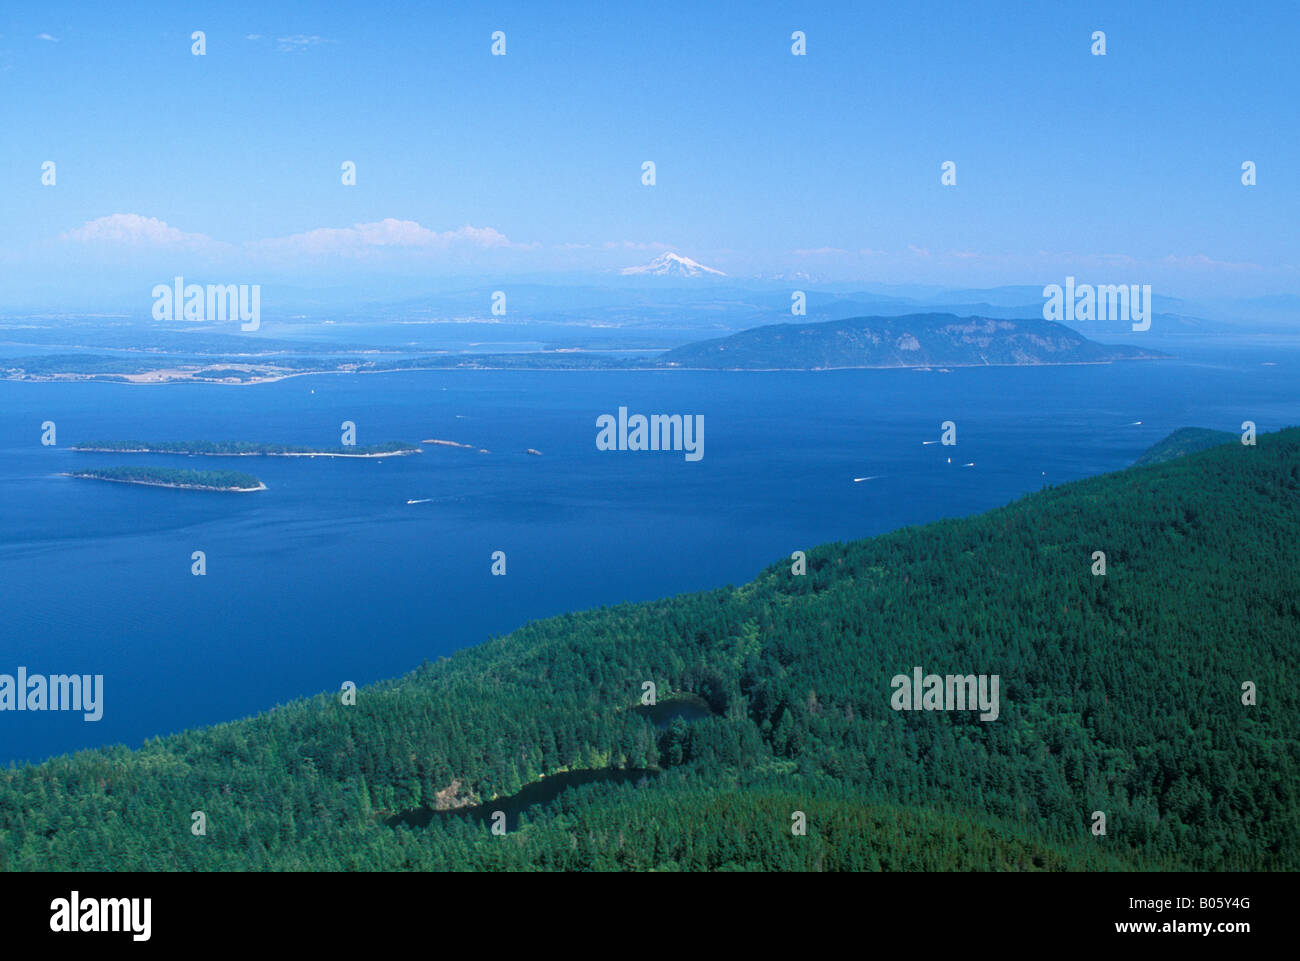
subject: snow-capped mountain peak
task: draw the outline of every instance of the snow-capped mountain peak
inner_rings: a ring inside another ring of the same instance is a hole
[[[652,260],[649,264],[621,269],[622,275],[644,275],[676,277],[726,276],[724,272],[701,264],[691,259],[672,252],[665,252]]]

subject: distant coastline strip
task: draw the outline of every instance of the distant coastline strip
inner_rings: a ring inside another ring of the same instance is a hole
[[[393,441],[377,445],[316,448],[292,445],[238,441],[165,441],[151,442],[131,441],[92,441],[73,445],[71,449],[76,452],[129,454],[146,453],[203,456],[260,456],[370,458],[407,455],[421,452],[419,445]]]
[[[146,486],[167,487],[181,489],[229,492],[251,492],[267,490],[266,485],[256,477],[242,472],[226,471],[198,471],[148,467],[112,467],[70,472],[64,476]]]

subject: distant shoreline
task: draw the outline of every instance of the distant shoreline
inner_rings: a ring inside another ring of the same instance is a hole
[[[268,451],[251,451],[231,452],[169,449],[151,447],[131,448],[114,448],[73,445],[68,449],[75,452],[118,454],[147,454],[191,456],[238,457],[307,457],[346,458],[380,458],[413,454],[423,452],[418,448],[381,452],[359,453],[354,454],[323,451],[294,451],[290,452]]]
[[[813,373],[850,370],[889,370],[934,371],[938,369],[1029,368],[1080,366],[1101,366],[1120,363],[1149,362],[1177,359],[1167,356],[1113,358],[1104,360],[1030,363],[971,363],[935,362],[931,364],[897,365],[857,365],[822,367],[697,367],[675,366],[634,367],[462,366],[411,367],[376,370],[334,370],[298,371],[251,377],[237,382],[212,380],[187,376],[163,380],[134,380],[129,378],[148,375],[113,374],[101,372],[94,374],[60,374],[32,377],[6,375],[0,380],[21,383],[99,383],[120,386],[151,386],[189,384],[234,387],[274,383],[297,377],[333,375],[372,375],[423,372],[451,373],[456,372],[588,373],[686,372],[739,373]],[[120,380],[106,380],[107,377],[124,378]]]
[[[158,481],[136,480],[104,477],[89,473],[64,472],[60,476],[140,486],[151,486],[184,490],[196,490],[214,492],[241,493],[263,491],[268,489],[265,483],[259,481],[258,487],[220,487],[216,486],[177,484]]]

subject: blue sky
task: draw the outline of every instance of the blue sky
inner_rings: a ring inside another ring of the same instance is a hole
[[[975,3],[841,4],[586,3],[317,5],[260,3],[8,6],[0,16],[0,267],[8,277],[0,304],[92,294],[98,285],[183,271],[219,273],[222,281],[290,280],[309,285],[354,276],[568,275],[637,265],[670,248],[741,278],[805,273],[829,281],[980,286],[1059,283],[1067,271],[1098,282],[1150,283],[1168,295],[1300,293],[1297,108],[1300,5]],[[807,33],[807,56],[791,56],[791,31]],[[957,163],[957,186],[940,185],[940,163]],[[507,56],[490,56],[492,31],[506,32]],[[1090,55],[1092,31],[1106,31],[1107,56]],[[342,161],[357,163],[357,186],[340,184]],[[206,31],[206,56],[191,55],[191,31]],[[1257,163],[1257,186],[1241,185],[1242,161]],[[41,186],[41,163],[56,162],[57,185]],[[642,161],[657,164],[656,186],[641,186]]]

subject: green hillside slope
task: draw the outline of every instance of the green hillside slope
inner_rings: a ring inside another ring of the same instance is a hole
[[[745,586],[554,617],[358,693],[355,707],[325,694],[251,718],[150,742],[140,750],[100,749],[0,773],[0,867],[8,869],[654,868],[665,869],[1300,869],[1300,711],[1293,671],[1300,649],[1300,429],[1259,437],[1258,447],[1231,445],[1038,492],[986,514],[809,550],[803,577],[782,560]],[[599,784],[570,789],[499,838],[479,819],[439,816],[425,828],[388,827],[393,812],[504,798],[545,774],[606,767],[661,768],[644,786]],[[932,673],[1000,676],[999,718],[982,722],[974,711],[894,711],[891,679],[918,666]],[[716,715],[658,730],[634,707],[647,680],[663,699],[683,690],[701,694]],[[807,836],[790,833],[795,811],[807,817]],[[1258,704],[1242,704],[1244,682],[1258,686]],[[195,811],[206,815],[206,837],[190,832]],[[1096,810],[1106,814],[1106,835],[1090,832]],[[1096,550],[1106,554],[1106,575],[1092,573]]]
[[[1202,428],[1188,427],[1179,429],[1146,450],[1135,462],[1135,466],[1144,466],[1159,463],[1231,442],[1240,442],[1241,435],[1231,432]]]

